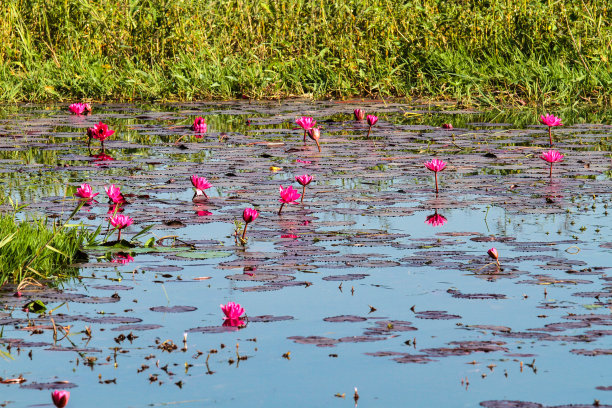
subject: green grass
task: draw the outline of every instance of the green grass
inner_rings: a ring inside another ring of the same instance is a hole
[[[293,96],[325,97],[378,96],[404,96],[447,99],[454,98],[467,103],[490,104],[511,103],[570,104],[586,102],[611,103],[612,71],[608,58],[612,53],[612,10],[610,0],[331,0],[327,1],[289,0],[8,0],[0,5],[0,101],[175,99],[187,100],[213,98],[271,98]]]
[[[19,208],[14,207],[10,213],[0,213],[0,286],[9,283],[20,284],[35,281],[53,284],[58,281],[69,277],[78,275],[78,269],[69,266],[73,263],[80,260],[85,260],[87,256],[82,252],[82,248],[92,243],[100,231],[90,232],[82,226],[71,226],[68,222],[80,207],[80,204],[64,223],[56,224],[45,218],[33,220],[19,220],[16,216]]]

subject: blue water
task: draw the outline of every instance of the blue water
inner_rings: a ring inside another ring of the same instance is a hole
[[[609,332],[580,341],[575,338],[557,339],[515,338],[473,325],[507,326],[515,332],[575,336],[594,330],[608,330],[610,323],[610,281],[604,280],[607,268],[586,275],[566,272],[609,266],[610,249],[599,246],[609,241],[609,126],[586,127],[578,120],[554,131],[566,159],[555,167],[553,180],[548,179],[548,167],[536,157],[548,142],[544,129],[528,125],[529,114],[427,114],[409,121],[398,106],[363,105],[382,117],[373,144],[351,120],[352,106],[290,102],[280,109],[258,104],[235,104],[236,115],[225,114],[227,105],[157,106],[163,121],[136,118],[150,112],[139,106],[96,106],[92,117],[67,117],[64,107],[48,107],[44,117],[34,108],[19,116],[6,111],[4,130],[20,139],[2,138],[2,163],[5,193],[32,206],[21,217],[69,213],[74,203],[64,200],[80,182],[90,182],[103,197],[103,185],[114,182],[135,196],[124,212],[137,220],[124,234],[128,238],[146,225],[156,225],[141,241],[172,235],[195,244],[200,252],[227,252],[227,256],[199,259],[167,257],[187,248],[148,253],[133,252],[134,261],[125,265],[110,264],[99,249],[90,249],[90,264],[81,269],[82,281],[65,282],[63,291],[107,298],[116,290],[95,288],[100,285],[125,285],[131,290],[118,290],[119,302],[96,304],[50,301],[47,308],[61,307],[35,323],[49,326],[58,313],[91,317],[130,316],[161,327],[132,333],[139,338],[118,343],[113,339],[132,330],[111,330],[121,325],[71,321],[70,336],[57,345],[91,349],[85,352],[48,350],[50,346],[10,348],[11,359],[1,360],[0,378],[27,378],[24,384],[68,381],[73,384],[69,406],[217,406],[282,407],[354,406],[354,387],[359,391],[358,406],[475,406],[486,400],[522,400],[546,405],[612,403],[607,391],[596,390],[596,386],[611,386],[610,355],[584,356],[570,350],[611,350]],[[22,329],[27,321],[6,325],[8,315],[25,320],[26,314],[15,307],[44,295],[32,287],[20,299],[14,299],[8,286],[0,319],[4,347],[8,338],[53,343],[53,330],[33,335]],[[186,350],[182,352],[184,332],[197,327],[218,327],[223,323],[220,303],[240,302],[249,317],[268,315],[293,317],[273,322],[249,322],[246,328],[232,332],[187,334]],[[102,119],[119,130],[106,147],[116,160],[99,167],[84,159],[83,128]],[[381,341],[339,342],[330,347],[294,343],[288,336],[320,336],[332,339],[363,335],[379,321],[409,321],[416,331],[389,330]],[[323,153],[302,145],[302,131],[293,129],[293,118],[306,107],[322,111],[317,120],[324,124]],[[291,184],[294,174],[315,173],[315,182],[306,189],[306,206],[286,206],[278,217],[278,184]],[[50,390],[29,389],[15,384],[2,386],[1,402],[13,407],[50,405]],[[254,275],[274,273],[310,284],[263,291],[240,291],[267,285],[263,282],[226,279],[255,264]],[[495,342],[506,350],[439,357],[423,349],[456,348],[459,341]],[[249,241],[245,248],[234,245],[232,220],[239,219],[243,208],[255,205],[262,215],[249,227]],[[575,322],[571,315],[601,314],[604,324],[548,332],[541,330],[545,324]],[[189,175],[205,175],[213,185],[208,203],[193,204]],[[440,174],[441,195],[432,192],[433,177],[421,165],[434,155],[448,161],[450,167]],[[196,141],[185,127],[199,112],[207,113],[210,133]],[[81,210],[78,220],[94,227],[103,221],[108,208],[103,199],[88,212]],[[381,350],[427,356],[432,362],[399,364],[390,356],[368,356]],[[485,251],[497,247],[503,271],[520,270],[516,275],[486,274],[493,266],[474,272],[490,261]],[[451,138],[437,127],[448,121],[455,123],[455,140],[471,149],[448,148]],[[196,306],[196,311],[181,313],[153,313],[151,306]],[[498,127],[468,124],[492,120],[526,132],[520,135],[501,133]],[[460,319],[418,319],[414,312],[444,311]],[[463,294],[504,294],[504,299],[469,299],[452,297],[453,289]],[[424,221],[435,209],[448,220],[443,226],[433,227]],[[361,316],[366,321],[334,323],[322,319],[342,315]],[[575,142],[579,137],[587,144],[604,146],[604,150],[585,152]],[[364,279],[340,281],[322,278],[350,274],[365,274]],[[157,347],[167,339],[179,347],[170,353]],[[44,130],[32,136],[28,132],[35,118]],[[180,220],[185,226],[169,229],[162,221]],[[251,144],[284,139],[283,147]],[[601,292],[600,298],[575,296],[578,292]],[[490,150],[498,156],[494,164],[481,156]],[[476,130],[487,143],[483,146],[470,138]],[[425,140],[434,141],[430,151],[419,152]],[[188,148],[181,150],[174,143],[182,135]],[[488,235],[511,241],[479,242]],[[80,332],[91,325],[93,335],[90,341]],[[229,133],[227,144],[218,143],[217,135]],[[84,357],[97,357],[92,368],[84,364]],[[27,147],[32,138],[50,143]],[[295,157],[314,162],[309,165],[295,164]],[[496,168],[502,172],[491,177],[485,169]],[[200,209],[212,212],[208,217],[195,215]],[[256,118],[248,128],[244,117]],[[299,238],[280,238],[289,232]],[[518,166],[522,172],[505,174]],[[547,263],[567,262],[551,268]]]

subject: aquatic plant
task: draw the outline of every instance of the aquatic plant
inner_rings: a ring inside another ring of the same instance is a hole
[[[224,321],[223,326],[239,327],[245,325],[244,321],[239,318],[245,313],[244,309],[239,303],[229,302],[225,305],[221,304],[220,306],[225,316],[223,318]]]
[[[366,119],[369,126],[368,130],[367,137],[369,137],[371,130],[371,129],[378,121],[378,117],[374,115],[367,115]]]
[[[195,189],[195,193],[193,197],[195,199],[197,196],[204,195],[207,199],[208,197],[206,193],[205,190],[211,188],[212,186],[207,180],[205,177],[199,177],[196,175],[192,175],[191,177],[191,181]]]
[[[78,188],[75,194],[75,196],[79,198],[86,199],[87,201],[91,201],[94,197],[98,195],[100,193],[93,193],[93,189],[92,188],[89,184],[85,183]]]
[[[68,109],[69,109],[70,113],[77,115],[80,115],[84,113],[90,113],[92,109],[91,110],[91,106],[87,103],[74,103],[70,105]]]
[[[282,185],[279,188],[280,197],[279,202],[281,202],[280,208],[277,215],[280,215],[284,205],[288,203],[294,203],[301,195],[292,186],[288,186],[284,189]]]
[[[490,257],[495,260],[496,263],[498,268],[500,267],[499,256],[498,252],[496,248],[492,247],[487,252]]]
[[[319,143],[320,135],[320,129],[318,128],[312,128],[307,131],[307,132],[310,139],[314,140],[317,145],[319,152],[321,152],[321,148]]]
[[[354,116],[356,121],[362,121],[365,117],[365,111],[362,109],[355,109],[354,112]]]
[[[70,393],[69,391],[61,390],[54,390],[51,395],[54,405],[58,408],[65,408],[68,403],[70,397]]]
[[[451,130],[453,129],[453,125],[449,123],[444,123],[442,126],[442,128],[447,130]]]
[[[296,181],[301,185],[303,186],[303,191],[301,197],[301,201],[299,202],[303,203],[303,200],[305,192],[305,187],[309,184],[310,184],[314,177],[307,174],[305,174],[300,176],[295,176]]]
[[[73,263],[87,259],[87,255],[82,251],[83,247],[94,242],[100,231],[100,227],[93,232],[80,225],[74,226],[68,226],[69,222],[83,205],[85,201],[80,201],[76,207],[63,223],[58,224],[51,222],[45,217],[32,220],[28,219],[19,220],[16,215],[23,207],[11,202],[13,208],[11,212],[0,214],[0,286],[8,282],[17,283],[19,287],[41,280],[51,283],[59,279],[74,275],[78,272],[76,268],[68,267]]]
[[[194,131],[200,133],[206,133],[207,131],[207,125],[205,121],[205,118],[201,117],[196,117],[191,128]]]
[[[564,156],[564,155],[555,150],[552,150],[552,149],[542,153],[540,157],[543,160],[551,164],[550,165],[549,177],[552,177],[552,171],[553,163],[561,162],[563,160]]]
[[[91,139],[98,139],[101,144],[103,153],[105,149],[104,146],[104,142],[108,137],[112,136],[116,131],[109,129],[108,125],[107,125],[102,122],[98,122],[100,123],[95,124],[93,128],[87,128],[88,142],[88,147]]]
[[[246,234],[247,228],[249,223],[253,222],[258,216],[259,215],[258,211],[253,208],[245,208],[243,212],[243,219],[245,223],[244,229],[242,235],[242,241],[246,241]]]
[[[123,229],[133,224],[133,219],[128,216],[121,214],[115,214],[109,218],[110,224],[114,226],[118,231],[118,241],[122,240],[121,239],[121,235],[122,229]]]
[[[431,171],[435,172],[435,180],[436,194],[438,194],[438,175],[437,177],[438,172],[442,171],[446,167],[447,163],[441,160],[437,159],[432,159],[431,161],[427,162],[424,163],[425,167]]]
[[[224,320],[231,319],[239,319],[245,311],[243,307],[239,304],[231,301],[225,305],[221,304],[220,306],[225,316],[223,318]]]
[[[110,202],[117,204],[122,204],[126,202],[126,201],[122,194],[120,190],[120,187],[118,187],[113,184],[112,183],[109,187],[105,186],[104,188],[109,198]]]
[[[316,122],[312,117],[308,117],[302,116],[296,120],[296,124],[298,124],[304,131],[304,139],[303,137],[304,143],[306,140],[307,132],[315,126],[316,126]]]
[[[552,127],[558,126],[562,126],[561,119],[551,114],[547,114],[545,115],[541,115],[540,118],[540,122],[545,125],[548,126],[549,138],[549,142],[551,147],[553,146],[552,135]]]

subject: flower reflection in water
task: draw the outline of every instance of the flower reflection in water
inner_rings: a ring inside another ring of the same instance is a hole
[[[111,263],[115,263],[122,264],[127,264],[134,261],[134,259],[129,253],[119,252],[117,253],[112,255]]]
[[[426,218],[425,222],[429,224],[434,227],[441,226],[443,226],[447,221],[447,219],[442,215],[437,213],[437,208],[434,213],[435,214],[428,215]]]

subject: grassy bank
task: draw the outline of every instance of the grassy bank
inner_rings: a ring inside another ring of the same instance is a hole
[[[19,220],[16,215],[19,209],[15,207],[11,211],[0,213],[0,287],[6,283],[20,284],[34,281],[42,281],[47,283],[78,275],[78,269],[69,267],[69,265],[79,260],[84,261],[88,257],[81,249],[91,243],[99,232],[91,232],[82,227],[66,225],[80,207],[79,205],[63,224],[56,224],[46,218],[41,218],[34,220]]]
[[[612,46],[612,3],[608,0],[491,0],[487,1],[441,0],[334,0],[317,2],[304,0],[10,0],[0,5],[3,18],[0,23],[0,101],[50,100],[173,99],[304,96],[322,97],[375,96],[416,96],[434,98],[453,98],[480,103],[514,103],[533,102],[569,104],[586,101],[611,103],[612,71],[608,60]]]

